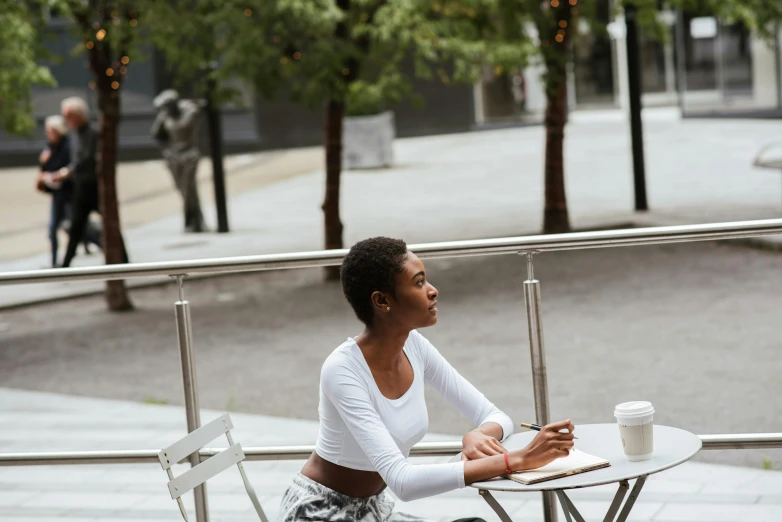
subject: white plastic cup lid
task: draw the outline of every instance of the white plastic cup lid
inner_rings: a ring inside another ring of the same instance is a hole
[[[631,402],[621,403],[615,407],[614,415],[618,418],[633,418],[642,417],[654,413],[655,411],[651,403],[647,401],[633,401]]]

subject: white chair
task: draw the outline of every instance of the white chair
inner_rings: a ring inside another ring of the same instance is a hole
[[[169,478],[168,487],[172,498],[177,501],[181,513],[185,521],[189,521],[181,496],[232,466],[236,464],[238,468],[248,495],[261,521],[269,522],[259,502],[255,492],[248,480],[242,462],[245,457],[240,443],[234,443],[230,431],[233,427],[230,415],[226,413],[207,424],[197,429],[172,445],[160,451],[158,455],[162,467],[167,473]],[[200,463],[177,477],[174,477],[171,467],[194,453],[198,452],[208,443],[212,442],[225,433],[230,447]]]

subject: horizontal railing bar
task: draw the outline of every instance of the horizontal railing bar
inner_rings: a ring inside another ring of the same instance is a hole
[[[423,259],[529,252],[546,252],[581,249],[662,244],[684,242],[735,239],[782,234],[782,219],[613,230],[447,242],[411,245],[410,249]],[[109,265],[93,267],[8,272],[0,273],[0,285],[91,280],[109,280],[159,276],[221,274],[280,269],[308,268],[339,265],[348,250],[335,250],[163,262]]]
[[[59,452],[0,453],[0,466],[67,465],[159,463],[158,454],[160,450],[114,450]],[[757,433],[753,434],[722,434],[700,435],[705,450],[748,449],[765,449],[782,448],[782,433]],[[292,460],[306,460],[315,449],[315,445],[298,445],[296,446],[281,446],[247,447],[243,448],[247,461]],[[413,446],[410,455],[418,457],[451,456],[461,451],[461,441],[452,442],[424,442]],[[201,453],[202,458],[209,458],[226,448],[202,448]]]

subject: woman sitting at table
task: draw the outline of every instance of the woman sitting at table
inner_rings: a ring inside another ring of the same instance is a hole
[[[316,449],[283,497],[278,521],[349,521],[366,522],[417,521],[421,518],[392,512],[395,503],[383,492],[387,485],[403,502],[436,495],[514,471],[537,468],[568,454],[573,445],[573,425],[569,420],[547,426],[525,449],[507,452],[501,442],[513,432],[512,421],[454,369],[428,340],[415,330],[437,323],[437,289],[428,281],[422,261],[400,240],[378,237],[358,242],[345,257],[340,271],[344,295],[366,328],[356,339],[349,338],[327,358],[321,370],[319,415],[320,426]],[[424,393],[424,383],[429,385],[479,427],[463,436],[463,461],[452,463],[413,465],[407,460],[411,447],[422,439],[429,425]]]

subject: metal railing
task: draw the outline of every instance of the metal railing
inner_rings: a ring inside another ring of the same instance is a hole
[[[72,465],[105,464],[135,464],[152,463],[159,464],[158,449],[144,450],[114,450],[58,452],[12,453],[0,453],[0,466]],[[782,433],[761,433],[763,434],[700,435],[704,450],[747,449],[764,449],[782,447]],[[306,460],[316,450],[314,445],[242,447],[247,461]],[[414,445],[410,453],[410,457],[429,457],[452,456],[460,452],[462,448],[460,440],[453,442],[424,442]],[[213,456],[226,448],[202,448],[199,453],[202,460]]]
[[[737,239],[782,234],[782,219],[616,230],[450,242],[410,245],[410,249],[423,259],[464,257],[485,255],[518,254],[526,256],[528,278],[524,283],[530,345],[534,397],[537,423],[544,424],[549,421],[547,382],[541,315],[540,282],[534,278],[533,256],[540,253],[566,250],[666,244],[685,242]],[[184,281],[189,276],[331,266],[340,264],[348,250],[323,251],[184,261],[0,273],[0,286],[7,285],[88,280],[110,280],[149,277],[172,277],[176,279],[179,298],[174,304],[182,369],[188,432],[200,426],[198,399],[189,302],[185,300]],[[157,462],[157,450],[120,450],[116,451],[0,453],[0,466],[87,464],[112,464]],[[782,433],[700,435],[705,449],[782,448]],[[314,450],[314,446],[246,447],[245,452],[248,460],[306,459]],[[460,451],[460,443],[455,442],[420,443],[411,450],[411,456],[452,455]],[[209,521],[205,487],[198,487],[195,496],[197,522]],[[556,521],[555,496],[544,493],[544,516],[547,521]],[[218,451],[206,448],[189,460],[192,466]]]

